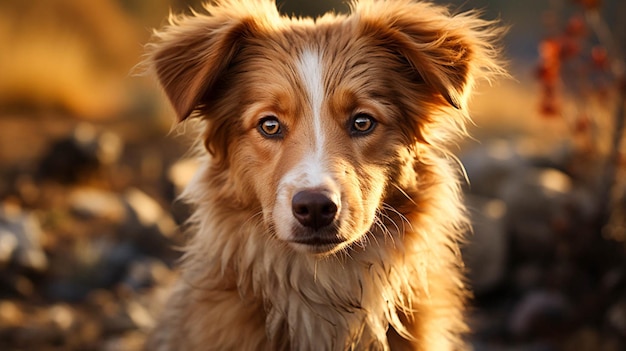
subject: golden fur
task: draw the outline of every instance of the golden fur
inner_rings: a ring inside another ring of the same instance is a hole
[[[363,0],[353,2],[350,15],[328,14],[318,19],[281,17],[270,0],[225,0],[205,5],[205,12],[171,18],[170,25],[155,33],[146,62],[156,74],[180,121],[192,116],[201,117],[205,130],[202,139],[206,148],[198,174],[182,196],[196,207],[191,220],[194,234],[186,248],[179,279],[146,348],[152,350],[448,350],[464,348],[462,337],[467,330],[462,310],[468,294],[464,286],[459,242],[468,228],[459,188],[460,169],[445,147],[465,131],[468,96],[475,80],[501,72],[492,43],[501,32],[472,13],[452,15],[443,7],[407,0]],[[338,205],[333,225],[315,231],[298,224],[292,214],[292,197],[303,189],[320,191]],[[267,135],[258,128],[267,116],[279,120],[281,130],[277,137]],[[354,131],[355,116],[373,117],[376,126],[366,132]],[[301,243],[301,237],[332,236],[334,243]]]

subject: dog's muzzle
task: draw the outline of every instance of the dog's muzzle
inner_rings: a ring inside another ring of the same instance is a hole
[[[338,236],[337,225],[337,221],[340,205],[338,201],[334,200],[332,195],[325,191],[321,190],[303,190],[296,193],[292,199],[292,215],[303,228],[297,231],[296,237],[292,240],[296,243],[315,246],[324,246],[329,245],[334,246],[344,242],[345,238]]]

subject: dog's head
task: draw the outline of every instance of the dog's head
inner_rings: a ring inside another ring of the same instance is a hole
[[[439,149],[444,139],[463,130],[467,97],[475,79],[498,69],[490,42],[496,34],[488,23],[470,14],[451,16],[444,8],[407,0],[354,1],[350,15],[327,15],[316,20],[281,17],[272,2],[264,0],[225,0],[206,6],[206,14],[173,18],[170,25],[157,33],[148,59],[181,122],[192,115],[200,117],[206,121],[205,144],[216,174],[222,174],[219,193],[225,205],[229,202],[260,208],[270,233],[297,250],[314,253],[331,253],[364,239],[379,219],[379,212],[386,206],[395,206],[391,194],[415,192],[418,184],[416,172],[420,149]]]

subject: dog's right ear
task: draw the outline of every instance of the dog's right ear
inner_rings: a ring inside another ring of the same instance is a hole
[[[244,38],[253,31],[256,24],[253,15],[253,8],[247,8],[240,3],[236,9],[233,2],[226,1],[219,6],[206,5],[207,14],[194,13],[189,16],[170,16],[169,25],[154,33],[154,39],[147,45],[148,51],[147,58],[144,63],[154,72],[174,109],[179,123],[189,117],[202,101],[203,96],[210,94],[236,54]]]

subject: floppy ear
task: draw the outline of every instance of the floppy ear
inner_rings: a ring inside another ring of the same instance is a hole
[[[241,1],[237,3],[230,1],[221,1],[216,5],[205,5],[208,14],[193,13],[189,16],[170,16],[170,24],[159,31],[155,31],[153,42],[147,45],[148,55],[146,62],[155,73],[174,109],[179,122],[185,120],[198,106],[202,98],[214,90],[220,77],[225,71],[247,36],[256,24],[254,17],[260,13],[278,15],[275,5],[268,6],[269,2]]]
[[[504,31],[494,27],[492,22],[481,20],[474,11],[453,16],[444,8],[426,3],[407,0],[363,0],[353,4],[353,13],[358,16],[363,30],[376,37],[380,43],[403,57],[430,87],[451,105],[458,109],[465,109],[468,96],[476,78],[483,78],[495,73],[504,73],[497,60],[498,52],[492,44]]]

